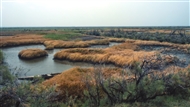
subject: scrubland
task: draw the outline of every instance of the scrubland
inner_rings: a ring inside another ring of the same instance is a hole
[[[85,62],[94,64],[94,67],[89,68],[77,67],[72,68],[61,73],[48,80],[43,81],[40,85],[42,85],[44,90],[52,86],[56,89],[41,101],[47,100],[52,103],[61,104],[65,106],[89,106],[93,107],[102,106],[111,106],[115,107],[132,106],[146,107],[149,106],[189,106],[190,86],[190,66],[178,66],[180,65],[184,65],[183,61],[173,55],[167,54],[162,54],[166,51],[174,52],[179,51],[186,54],[190,54],[190,46],[188,42],[189,37],[187,35],[182,37],[188,39],[184,41],[177,39],[182,33],[177,34],[169,29],[165,30],[161,29],[111,29],[79,31],[73,31],[70,39],[68,32],[65,33],[66,36],[62,36],[61,32],[54,31],[50,34],[38,35],[21,35],[6,37],[2,37],[1,40],[0,47],[14,46],[32,44],[41,44],[45,45],[46,49],[62,48],[64,49],[54,54],[54,60],[65,60],[75,62]],[[107,45],[111,42],[118,42],[122,44],[102,49],[92,48],[87,48],[93,45]],[[30,50],[24,54],[21,55],[24,51],[19,54],[26,58],[37,57],[46,51],[41,52],[34,54],[34,50]],[[101,38],[93,40],[85,40],[79,39],[85,36],[89,36],[92,35],[102,36]],[[174,40],[166,40],[164,43],[163,38],[168,36],[172,39],[171,34],[175,36]],[[153,36],[160,34],[159,40],[150,37],[153,33]],[[107,64],[112,64],[115,66],[109,68],[105,66]],[[95,64],[101,64],[101,67],[96,67]],[[143,34],[145,31],[149,36]],[[161,47],[158,49],[154,49],[154,47]],[[136,40],[139,39],[145,39],[147,40]],[[186,43],[184,44],[176,44],[178,43]],[[113,38],[115,37],[121,37],[119,38]],[[148,45],[148,51],[146,49]],[[121,38],[126,37],[128,38]]]

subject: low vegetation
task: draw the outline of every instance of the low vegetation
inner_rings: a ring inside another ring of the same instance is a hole
[[[183,61],[172,55],[168,54],[161,54],[167,51],[173,52],[177,51],[182,52],[188,55],[190,52],[190,47],[189,43],[190,39],[188,35],[183,28],[178,30],[166,28],[148,28],[144,29],[138,28],[123,28],[119,29],[115,28],[100,28],[102,29],[94,28],[82,29],[70,28],[63,30],[59,28],[51,30],[34,30],[42,35],[37,35],[27,34],[31,29],[24,29],[25,35],[19,35],[6,37],[2,37],[1,40],[0,47],[15,46],[33,44],[44,44],[47,50],[57,48],[73,48],[71,49],[66,49],[58,52],[54,55],[54,59],[59,60],[67,60],[77,62],[86,62],[96,64],[101,64],[102,66],[88,68],[76,67],[66,70],[50,79],[44,81],[40,78],[36,78],[36,82],[19,82],[16,75],[13,75],[3,61],[4,59],[2,51],[0,51],[0,106],[5,107],[13,106],[18,107],[65,107],[63,106],[72,107],[101,107],[99,106],[108,107],[145,107],[149,106],[158,107],[162,106],[173,107],[173,106],[186,107],[190,106],[189,100],[190,96],[190,66],[184,67],[178,65],[184,65]],[[33,49],[29,49],[19,52],[19,58],[30,59],[45,56],[48,54],[45,50]],[[108,45],[111,42],[121,42],[121,44],[103,49],[84,48],[93,45]],[[102,37],[96,40],[81,41],[83,40],[76,38],[86,36],[86,34],[95,36],[120,37],[118,38],[106,38]],[[104,64],[109,64],[111,63],[119,67],[105,67]],[[152,49],[155,47],[162,47],[157,50]],[[142,41],[144,40],[156,40],[154,41]],[[141,40],[131,40],[133,39],[143,39]],[[176,43],[181,43],[184,45],[178,44],[173,44]]]
[[[109,38],[107,39],[111,42],[125,42],[127,40],[123,38]]]
[[[48,34],[43,37],[48,38],[54,40],[70,40],[75,38],[79,36],[82,36],[82,34],[80,33],[68,32],[66,32],[62,34],[54,34],[56,33],[52,34]]]
[[[103,40],[96,40],[84,41],[78,40],[80,41],[67,41],[57,40],[53,40],[45,41],[44,44],[46,47],[47,48],[51,47],[52,48],[83,48],[88,47],[92,45],[108,45],[109,43],[110,42],[106,39],[101,39]]]
[[[179,62],[179,59],[175,57],[171,56],[163,55],[157,55],[162,51],[144,51],[140,49],[140,45],[141,45],[145,42],[136,42],[126,41],[126,42],[119,45],[113,46],[109,48],[101,49],[90,49],[82,48],[68,49],[57,52],[54,56],[54,59],[59,60],[66,60],[78,62],[88,62],[96,64],[113,64],[117,66],[123,67],[124,66],[131,66],[133,62],[137,61],[141,61],[145,58],[148,57],[152,57],[152,56],[165,58],[165,61],[161,63],[164,63],[170,65],[170,63],[173,63],[177,61]],[[167,46],[169,46],[168,44]]]
[[[57,85],[57,90],[60,94],[60,96],[57,96],[63,100],[67,100],[66,99],[67,96],[71,96],[75,97],[75,96],[79,99],[84,97],[83,91],[86,89],[85,86],[85,84],[83,78],[87,77],[88,76],[92,75],[95,70],[94,68],[83,68],[75,67],[70,69],[66,71],[65,71],[58,75],[53,78],[50,79],[43,82],[44,85],[46,86]],[[111,75],[113,76],[118,74],[123,70],[119,68],[105,68],[103,71],[103,75],[107,78],[111,76]]]
[[[40,58],[41,57],[48,56],[48,54],[45,50],[39,49],[27,49],[20,51],[18,55],[19,58],[22,59],[31,59]]]
[[[19,73],[15,71],[10,71],[10,69],[8,69],[7,65],[3,64],[5,63],[0,63],[0,107],[54,107],[63,106],[61,103],[55,102],[52,103],[54,96],[58,94],[55,91],[55,87],[46,87],[41,84],[42,81],[44,81],[40,78],[36,78],[37,82],[35,82],[35,84],[29,81],[18,81],[18,78],[16,74],[15,76],[13,72]],[[0,55],[2,55],[2,51],[0,51],[1,54]],[[16,70],[16,69],[17,68],[13,69]],[[19,68],[18,70],[20,70]]]
[[[162,106],[181,106],[179,105],[189,106],[189,103],[181,104],[175,101],[188,102],[189,96],[190,84],[189,80],[190,70],[189,72],[190,66],[184,69],[173,66],[168,68],[163,71],[157,70],[152,70],[156,63],[146,58],[142,63],[134,62],[133,64],[133,68],[127,68],[123,69],[119,68],[107,68],[103,67],[87,68],[73,68],[58,75],[49,80],[42,83],[47,86],[57,84],[57,91],[62,94],[57,96],[60,101],[66,102],[70,102],[68,106],[89,106],[93,107],[102,106],[116,106],[120,107],[125,106],[144,106],[142,107],[151,106],[157,106],[155,107]],[[162,61],[164,59],[157,59],[156,62]],[[161,64],[156,66],[161,67]]]
[[[3,59],[4,59],[2,50],[0,50],[0,64],[3,63]]]
[[[86,42],[82,41],[76,41],[78,42],[74,41],[68,41],[56,40],[52,40],[50,41],[45,41],[44,44],[46,47],[63,48],[80,48],[87,47],[90,45]]]
[[[106,64],[114,64],[118,66],[128,66],[134,61],[140,60],[142,58],[146,56],[151,56],[155,54],[155,52],[135,51],[129,49],[123,50],[117,50],[117,51],[113,49],[106,50],[100,49],[84,49],[80,48],[82,49],[71,49],[63,50],[58,52],[54,55],[54,59],[62,60],[66,60],[73,61],[96,63],[99,64],[99,63]],[[84,54],[80,52],[82,51],[86,51],[90,53],[88,53]],[[75,53],[73,53],[71,52],[74,51],[79,51]],[[91,54],[92,52],[96,52],[96,54]],[[100,53],[103,51],[105,53]]]
[[[155,29],[143,28],[133,28],[129,29],[123,28],[113,28],[108,30],[98,29],[94,30],[86,31],[86,34],[90,35],[103,36],[114,37],[121,38],[136,39],[147,40],[151,40],[163,42],[170,42],[175,43],[186,44],[190,43],[190,37],[188,31],[187,33],[185,28],[159,28]]]
[[[0,41],[0,47],[4,47],[17,46],[24,45],[39,44],[43,44],[44,40],[45,41],[49,39],[45,39],[42,35],[28,34],[26,35],[19,35],[11,36],[1,37],[0,39],[1,43]]]

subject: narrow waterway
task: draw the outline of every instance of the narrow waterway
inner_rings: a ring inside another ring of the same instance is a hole
[[[46,51],[48,52],[48,56],[46,57],[36,59],[32,60],[22,60],[18,58],[18,54],[21,50],[26,49],[35,48],[44,49],[46,48],[42,45],[30,45],[26,46],[22,46],[3,48],[2,50],[4,54],[5,58],[5,61],[8,65],[10,69],[13,69],[10,71],[19,72],[19,76],[28,76],[44,74],[53,73],[59,73],[66,70],[71,68],[75,66],[86,67],[90,67],[95,66],[92,64],[85,63],[79,62],[59,61],[53,60],[53,58],[54,54],[63,49],[58,49],[50,50]],[[94,45],[88,48],[106,48],[115,45],[120,44],[118,43],[111,42],[109,45]],[[19,70],[14,70],[16,69],[21,69]],[[112,65],[108,65],[106,66],[110,66]]]

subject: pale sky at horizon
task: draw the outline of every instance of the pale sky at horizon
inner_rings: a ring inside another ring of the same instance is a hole
[[[1,26],[0,27],[39,27],[44,26],[48,27],[53,26],[190,26],[190,0],[0,0],[1,4],[0,12],[1,12],[0,22]]]

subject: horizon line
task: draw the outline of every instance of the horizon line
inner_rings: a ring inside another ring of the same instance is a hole
[[[50,27],[48,28],[55,27],[190,27],[190,26],[6,26],[8,27],[0,27],[1,28],[40,28],[38,27],[45,28],[46,27],[46,28]]]

